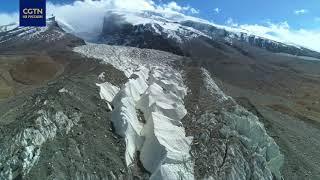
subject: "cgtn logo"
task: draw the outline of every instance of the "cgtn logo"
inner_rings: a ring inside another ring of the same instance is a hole
[[[20,26],[46,26],[46,0],[20,0]]]
[[[27,8],[23,9],[23,18],[43,18],[43,9],[35,8]]]

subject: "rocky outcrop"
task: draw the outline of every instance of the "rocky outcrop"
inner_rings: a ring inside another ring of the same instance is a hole
[[[187,133],[195,135],[191,151],[192,157],[195,162],[195,177],[209,179],[268,179],[272,180],[274,178],[281,179],[280,168],[283,163],[283,156],[274,140],[268,135],[263,125],[257,117],[235,103],[231,97],[225,95],[215,83],[212,79],[210,73],[204,69],[197,68],[191,69],[186,68],[186,83],[191,90],[186,99],[186,106],[189,114],[184,118],[183,123],[186,128]]]
[[[36,113],[38,117],[34,121],[34,127],[24,129],[16,135],[10,139],[6,139],[6,143],[2,144],[2,147],[0,157],[1,166],[0,179],[12,179],[20,175],[23,177],[27,175],[31,169],[39,159],[41,150],[41,146],[47,141],[54,138],[58,133],[67,134],[74,125],[80,120],[81,114],[79,113],[74,113],[69,119],[62,111],[53,112],[49,112],[44,110],[40,110]]]
[[[33,179],[37,180],[50,179],[120,179],[125,177],[129,177],[126,169],[124,157],[125,145],[124,141],[113,133],[111,127],[111,112],[110,105],[101,100],[99,96],[99,89],[94,82],[101,83],[98,79],[98,75],[105,71],[112,76],[105,77],[105,80],[117,85],[122,84],[118,80],[125,79],[124,75],[114,68],[96,63],[96,67],[94,71],[90,70],[84,70],[80,73],[57,78],[34,90],[30,94],[24,93],[2,101],[0,103],[0,179]],[[106,88],[107,84],[100,87]]]

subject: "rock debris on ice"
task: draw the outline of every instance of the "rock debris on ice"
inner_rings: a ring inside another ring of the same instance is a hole
[[[68,133],[73,126],[80,120],[81,114],[75,113],[72,118],[67,117],[63,112],[59,111],[52,113],[44,110],[40,110],[37,114],[38,118],[35,121],[36,126],[25,129],[8,141],[4,147],[0,152],[0,159],[1,165],[4,169],[0,172],[0,179],[12,179],[13,175],[12,173],[21,167],[21,169],[23,176],[29,173],[31,169],[38,160],[40,156],[41,146],[47,141],[54,138],[59,133]]]

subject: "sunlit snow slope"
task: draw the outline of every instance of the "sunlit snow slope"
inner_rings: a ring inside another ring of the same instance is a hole
[[[243,44],[264,49],[273,52],[279,52],[302,56],[316,57],[320,57],[319,53],[291,43],[278,41],[273,38],[259,36],[252,32],[246,30],[217,25],[204,20],[180,14],[169,14],[151,11],[135,11],[111,10],[106,13],[103,25],[97,28],[102,29],[96,41],[113,45],[122,45],[135,47],[156,49],[170,52],[181,55],[189,54],[184,50],[190,41],[203,40],[208,43],[212,42],[226,44],[230,46],[241,47]]]

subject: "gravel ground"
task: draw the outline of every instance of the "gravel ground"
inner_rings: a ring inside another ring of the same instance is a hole
[[[80,114],[80,119],[71,126],[69,131],[57,130],[57,134],[40,146],[40,156],[27,175],[23,175],[25,170],[23,165],[23,161],[12,164],[13,168],[13,177],[27,179],[121,179],[125,179],[129,178],[124,158],[125,144],[123,139],[119,137],[113,132],[111,122],[111,113],[106,104],[99,96],[99,89],[95,84],[98,80],[98,75],[103,72],[107,72],[106,80],[114,84],[119,86],[124,83],[126,79],[123,73],[108,65],[103,65],[96,61],[89,66],[85,66],[87,59],[83,59],[84,67],[78,67],[77,71],[64,72],[64,74],[58,78],[50,81],[46,84],[33,90],[30,95],[22,94],[2,101],[0,105],[0,133],[0,147],[8,147],[8,140],[14,138],[18,134],[28,128],[39,128],[35,120],[40,110],[44,110],[50,113],[62,112],[71,118],[76,113]],[[15,147],[12,159],[16,156],[21,156],[19,149],[20,145],[9,142],[11,147]],[[0,169],[7,168],[5,164],[0,165]]]
[[[188,113],[182,121],[186,130],[187,134],[194,137],[193,143],[190,152],[195,163],[194,171],[196,179],[208,178],[225,180],[226,179],[234,179],[235,176],[238,179],[265,179],[280,178],[277,171],[270,172],[268,164],[270,160],[262,154],[264,154],[260,149],[268,149],[276,146],[274,141],[270,140],[268,136],[263,129],[259,129],[257,118],[238,105],[232,98],[226,97],[223,93],[216,89],[212,91],[208,89],[203,72],[200,67],[192,66],[185,66],[183,70],[185,74],[185,83],[189,89],[188,94],[185,99],[185,103]],[[251,146],[249,142],[254,142],[257,135],[260,138],[267,138],[262,141],[272,142],[274,146],[265,146],[264,143]],[[278,155],[279,151],[275,149],[272,150],[274,154],[270,153],[269,156],[272,156],[280,160],[275,163],[275,167],[281,166],[282,159],[282,155]],[[229,113],[232,115],[231,119],[227,118]],[[244,126],[246,130],[242,131],[241,126]]]

